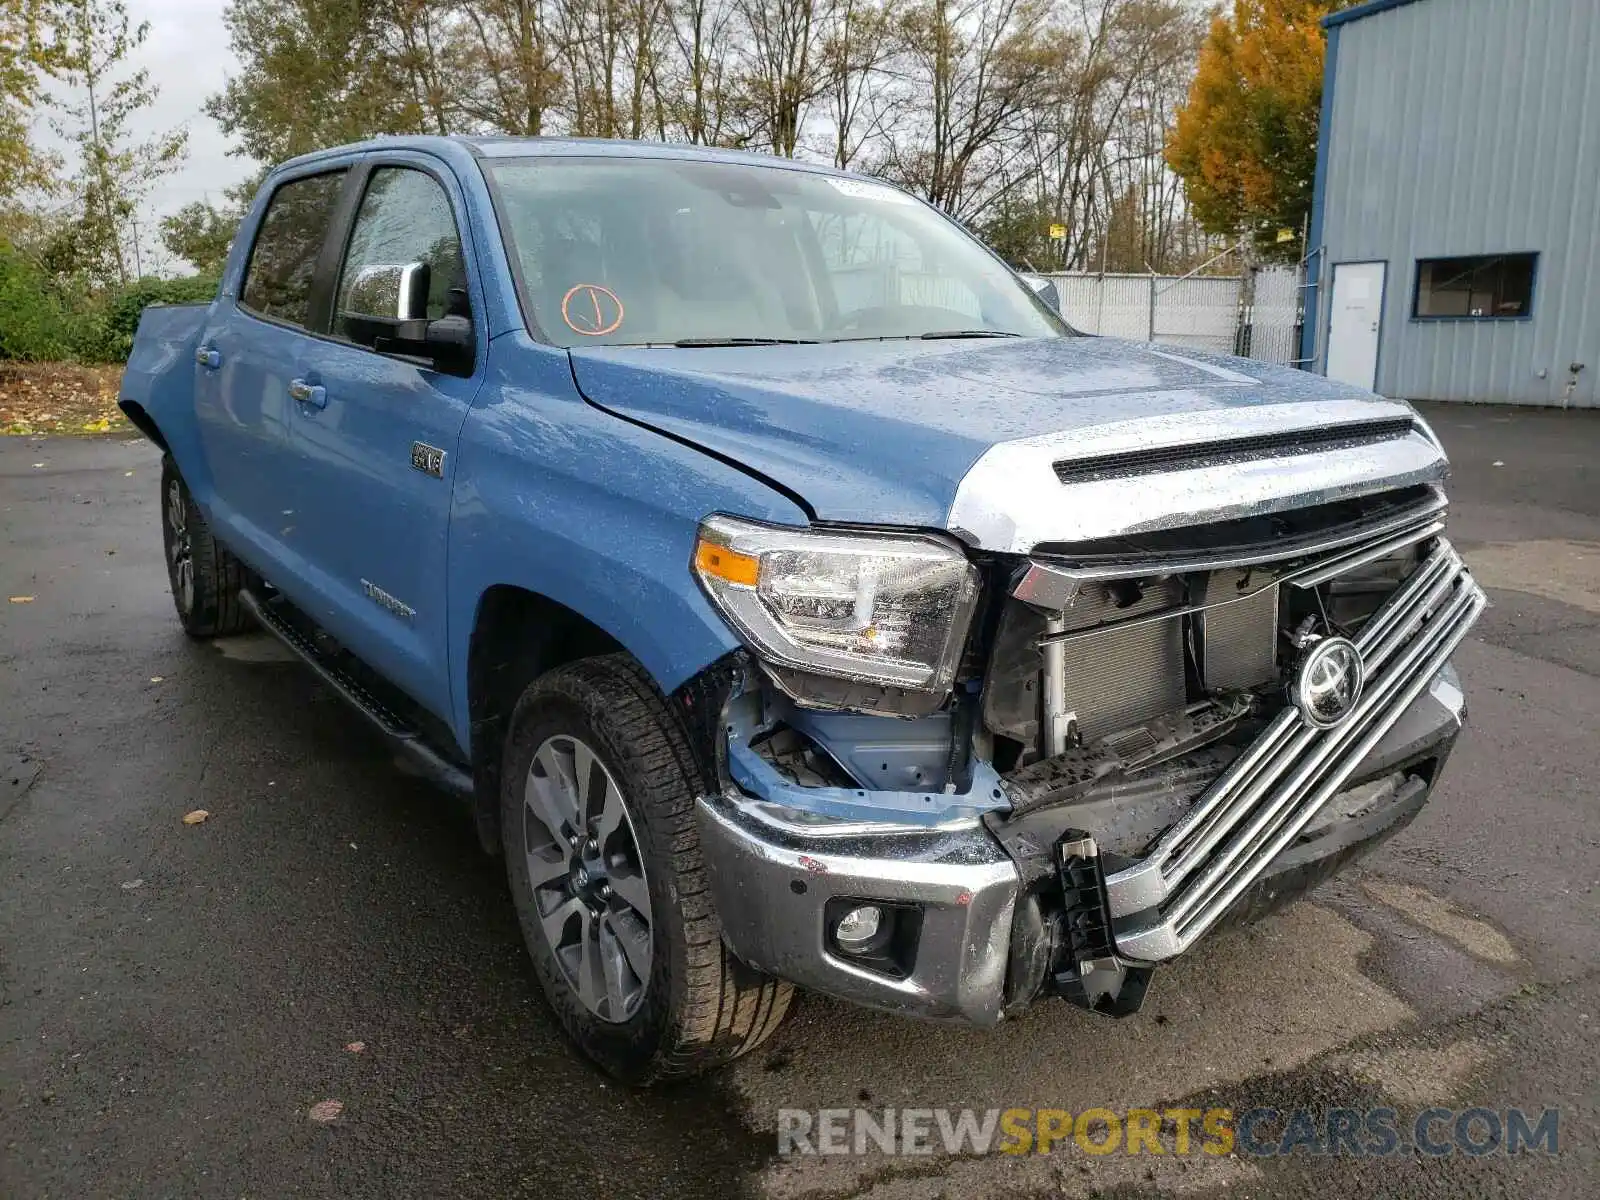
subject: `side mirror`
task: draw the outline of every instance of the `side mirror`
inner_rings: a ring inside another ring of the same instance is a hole
[[[423,338],[426,356],[432,360],[436,369],[449,373],[467,375],[472,372],[475,356],[475,335],[471,318],[463,315],[448,315],[426,323]]]
[[[458,315],[448,315],[435,320],[419,319],[404,320],[372,317],[346,317],[345,323],[350,339],[379,353],[428,360],[434,369],[450,374],[471,375],[475,356],[475,336],[471,317]]]
[[[399,320],[422,319],[426,317],[428,296],[431,284],[431,270],[427,263],[417,261],[403,264],[372,264],[359,268],[345,291],[341,315],[349,317],[385,318]]]
[[[1058,290],[1054,281],[1039,275],[1019,272],[1019,276],[1028,287],[1056,312],[1060,313],[1060,299]]]
[[[427,319],[428,298],[432,281],[430,265],[420,261],[403,264],[374,264],[359,269],[344,292],[337,320],[348,339],[381,353],[428,359],[436,370],[453,374],[470,375],[475,358],[475,336],[464,289],[452,289],[447,304],[447,314],[436,320]]]

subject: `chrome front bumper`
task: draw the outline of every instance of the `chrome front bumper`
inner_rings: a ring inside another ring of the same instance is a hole
[[[735,797],[714,797],[700,801],[701,838],[725,940],[741,959],[774,975],[839,998],[901,1014],[985,1025],[997,1023],[1002,1013],[1011,920],[1019,879],[1011,859],[980,823],[951,831],[906,833],[859,838],[811,837],[758,816],[758,808]],[[848,962],[826,945],[825,908],[834,897],[920,904],[923,916],[915,963],[906,978],[896,979]]]
[[[895,1013],[985,1025],[997,1023],[1007,1009],[1012,920],[1020,898],[1020,872],[983,823],[972,819],[952,828],[905,827],[837,836],[775,818],[784,797],[768,795],[765,806],[733,790],[699,802],[702,842],[725,939],[735,954],[752,965],[816,991]],[[1291,709],[1281,713],[1141,861],[1105,879],[1118,957],[1141,965],[1174,957],[1252,896],[1257,885],[1325,858],[1345,857],[1389,828],[1341,839],[1337,827],[1362,828],[1360,789],[1346,786],[1351,779],[1371,779],[1425,750],[1442,762],[1464,720],[1463,695],[1448,661],[1486,602],[1449,545],[1443,544],[1370,621],[1359,637],[1368,683],[1359,705],[1345,722],[1330,731],[1311,728]],[[903,979],[853,964],[827,945],[824,909],[832,898],[917,904],[924,914],[914,964]],[[1405,820],[1420,807],[1426,793],[1411,797]]]

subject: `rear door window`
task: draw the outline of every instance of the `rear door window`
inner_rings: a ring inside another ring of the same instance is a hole
[[[241,306],[264,317],[303,327],[309,324],[313,277],[319,254],[330,225],[346,173],[342,170],[292,180],[279,186],[272,195],[253,246],[240,295]]]

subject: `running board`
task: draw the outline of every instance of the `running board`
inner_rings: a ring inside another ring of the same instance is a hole
[[[275,636],[337,693],[366,718],[397,752],[407,757],[427,779],[462,797],[471,797],[475,788],[470,773],[442,757],[421,738],[420,733],[348,673],[325,660],[310,640],[249,588],[239,592],[241,602],[261,626]]]

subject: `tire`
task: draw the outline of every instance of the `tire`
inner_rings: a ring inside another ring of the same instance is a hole
[[[176,611],[185,632],[195,640],[243,632],[254,627],[238,596],[248,577],[243,564],[217,542],[169,454],[162,459],[161,503],[164,552]]]
[[[753,1049],[774,1033],[792,1002],[793,985],[764,975],[735,959],[725,947],[711,896],[695,818],[696,776],[685,733],[645,671],[622,654],[577,661],[538,678],[523,694],[512,715],[503,751],[501,831],[508,878],[522,931],[544,994],[566,1034],[586,1056],[624,1083],[643,1085],[701,1074]],[[581,968],[595,957],[606,966],[598,974]]]

